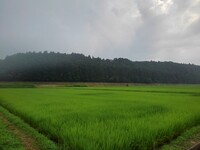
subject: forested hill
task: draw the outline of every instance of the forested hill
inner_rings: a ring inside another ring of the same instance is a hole
[[[111,60],[107,59],[94,58],[89,56],[85,56],[81,54],[68,54],[40,52],[41,53],[21,53],[6,57],[4,60],[0,60],[0,81],[42,81],[51,82],[55,81],[82,82],[122,82],[145,83],[200,83],[200,66],[193,65],[187,64],[181,64],[170,62],[134,62],[127,59],[119,58]]]

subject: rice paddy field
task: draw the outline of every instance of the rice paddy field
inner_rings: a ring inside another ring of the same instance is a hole
[[[112,87],[73,87],[17,88],[0,88],[0,105],[7,109],[13,114],[19,117],[35,129],[56,143],[59,149],[86,150],[139,150],[158,149],[171,141],[189,129],[200,125],[200,85],[180,85],[168,86],[164,85],[156,86],[149,86]]]

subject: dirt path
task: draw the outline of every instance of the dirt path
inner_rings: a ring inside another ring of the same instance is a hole
[[[28,135],[23,131],[10,122],[1,112],[0,114],[0,118],[3,122],[6,126],[7,125],[9,130],[19,139],[20,139],[20,140],[24,146],[25,150],[41,150],[37,147],[36,142],[32,137]]]
[[[200,150],[200,143],[198,143],[191,148],[188,150]]]

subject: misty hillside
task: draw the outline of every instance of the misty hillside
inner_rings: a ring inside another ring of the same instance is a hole
[[[85,56],[81,54],[73,54],[49,53],[45,52],[41,53],[30,52],[28,53],[21,53],[6,57],[4,60],[0,60],[0,81],[40,81],[51,82],[55,81],[59,82],[63,81],[74,82],[122,82],[145,83],[200,83],[200,66],[188,64],[181,64],[170,62],[134,62],[127,59],[118,58],[111,60],[107,59],[95,58],[89,56]]]

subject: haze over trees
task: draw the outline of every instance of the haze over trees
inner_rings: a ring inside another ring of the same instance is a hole
[[[40,53],[32,52],[27,53],[20,53],[10,56],[6,57],[4,60],[0,60],[0,81],[29,81],[60,82],[121,82],[144,83],[200,83],[200,66],[189,64],[182,64],[170,62],[159,62],[149,61],[137,62],[131,61],[127,59],[121,58],[116,58],[112,60],[108,59],[95,58],[81,54],[74,54],[76,53],[68,54],[49,52],[38,52]]]

